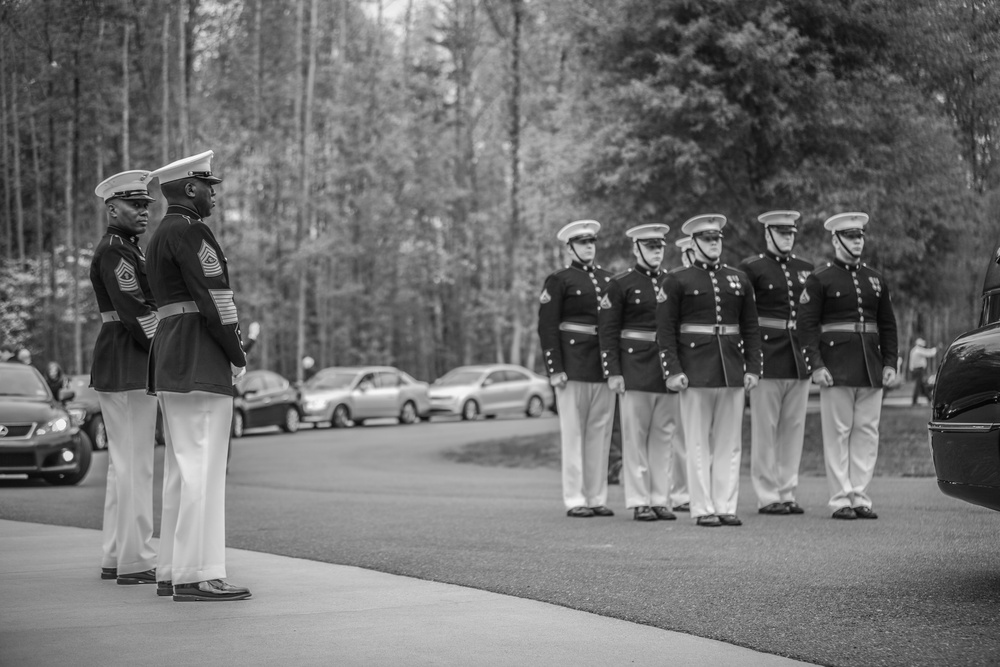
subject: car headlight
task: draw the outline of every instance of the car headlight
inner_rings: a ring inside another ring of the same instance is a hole
[[[86,408],[72,407],[68,409],[73,424],[77,426],[81,426],[86,422],[87,413]]]
[[[304,409],[309,412],[322,410],[327,404],[327,401],[324,399],[308,399],[304,401]]]
[[[70,421],[63,417],[59,417],[44,424],[36,430],[35,434],[39,436],[51,433],[59,433],[65,431],[70,428]]]

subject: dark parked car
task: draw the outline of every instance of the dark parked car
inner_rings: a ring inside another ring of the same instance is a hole
[[[982,308],[979,327],[960,336],[951,344],[942,358],[934,382],[932,421],[928,425],[932,453],[939,488],[945,494],[967,502],[1000,511],[1000,249],[996,249],[991,259],[984,283]]]
[[[107,434],[97,393],[90,385],[90,374],[83,374],[69,376],[68,387],[76,395],[66,404],[71,415],[82,427],[89,437],[95,450],[103,450],[107,448]]]
[[[54,397],[40,372],[32,367],[16,363],[0,362],[0,474],[25,474],[31,477],[40,477],[51,484],[62,485],[77,485],[87,474],[91,466],[92,451],[89,439],[82,436],[63,402],[73,398],[72,390],[62,390],[60,397]]]
[[[232,433],[233,437],[242,437],[245,429],[266,426],[280,426],[285,432],[292,433],[298,430],[302,416],[301,396],[299,390],[286,379],[277,373],[267,370],[254,370],[247,373],[236,382],[236,395],[234,402]]]

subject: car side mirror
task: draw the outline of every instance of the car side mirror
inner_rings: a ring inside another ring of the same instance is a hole
[[[76,395],[75,391],[71,389],[60,389],[58,396],[58,400],[64,403],[72,400]]]

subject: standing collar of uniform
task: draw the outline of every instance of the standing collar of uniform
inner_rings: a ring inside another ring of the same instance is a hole
[[[574,259],[571,263],[571,267],[576,268],[592,274],[595,268],[601,268],[593,264],[584,264]]]
[[[128,241],[134,245],[138,245],[138,237],[130,234],[121,228],[113,224],[109,224],[105,234],[110,234],[115,235],[123,239]]]
[[[649,269],[643,266],[637,262],[634,268],[634,270],[648,277],[653,278],[659,277],[662,272],[658,269]]]
[[[844,262],[837,258],[834,258],[833,264],[839,267],[849,271],[856,271],[864,265],[859,261],[857,263],[851,264]]]
[[[188,217],[192,217],[200,220],[201,216],[194,209],[178,204],[169,204],[165,214],[177,214],[184,215]]]
[[[704,270],[711,271],[716,271],[720,269],[722,265],[721,262],[709,263],[711,262],[704,262],[700,260],[696,259],[693,264],[694,267]]]
[[[764,255],[780,263],[786,263],[795,256],[791,252],[786,255],[780,255],[771,251],[770,249],[765,249]]]

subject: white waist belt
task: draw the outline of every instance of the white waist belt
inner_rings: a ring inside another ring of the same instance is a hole
[[[865,333],[878,333],[878,327],[876,323],[846,322],[821,324],[821,332],[825,333],[832,332]]]
[[[159,319],[161,319],[185,313],[199,313],[200,311],[197,304],[193,301],[184,301],[166,305],[158,308]]]
[[[570,322],[561,322],[558,328],[562,331],[592,335],[597,335],[597,326]]]
[[[621,331],[621,338],[626,339],[639,340],[651,342],[655,342],[656,338],[656,331],[650,331],[625,329]]]
[[[682,324],[680,328],[681,333],[703,334],[716,335],[740,335],[740,329],[738,325],[718,324],[720,325],[694,324]]]

